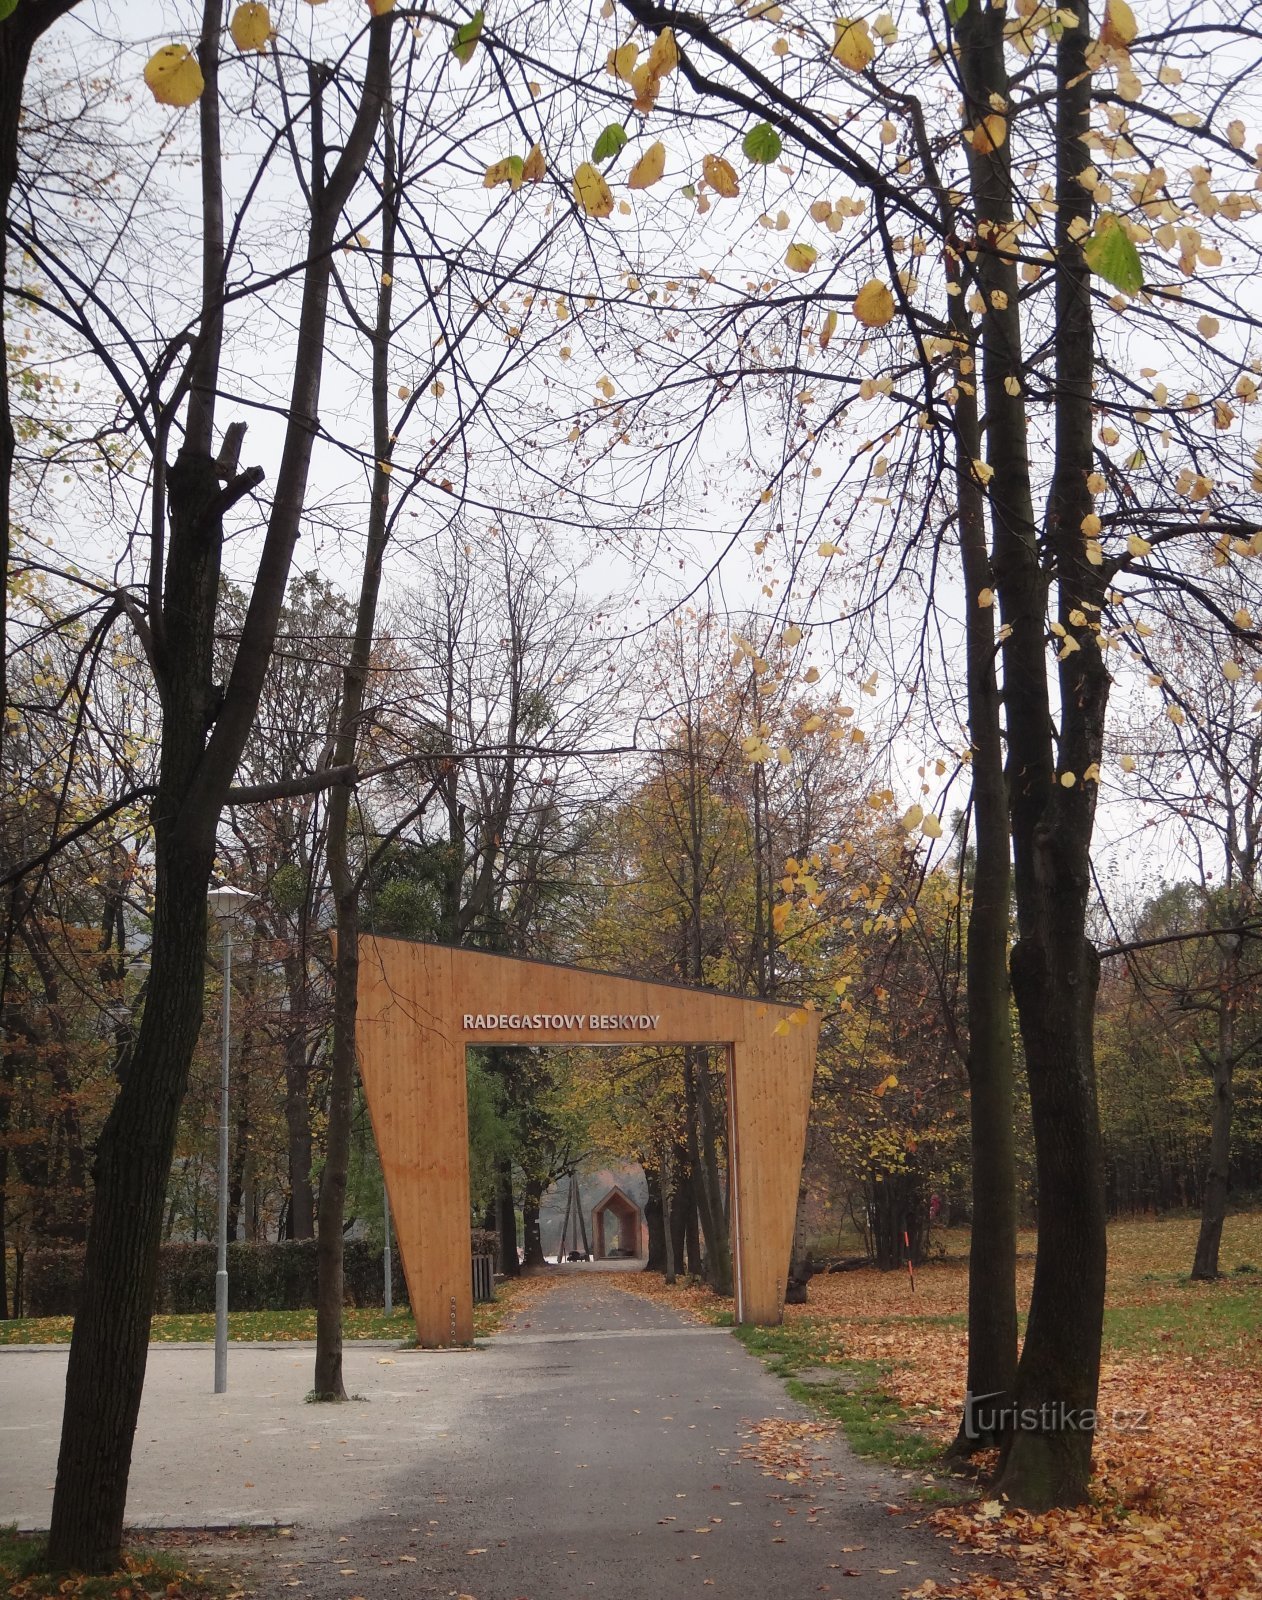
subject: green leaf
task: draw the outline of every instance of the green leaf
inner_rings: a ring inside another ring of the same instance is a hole
[[[603,129],[592,149],[592,161],[601,162],[616,157],[629,140],[623,127],[618,124],[610,124]]]
[[[967,13],[969,6],[969,0],[948,0],[947,7],[947,12],[949,19],[952,23],[959,23]]]
[[[469,21],[460,25],[453,34],[451,45],[451,52],[462,65],[467,64],[472,57],[482,33],[484,18],[484,9],[479,7]]]
[[[0,21],[4,20],[13,13],[19,0],[0,0]]]
[[[1143,285],[1143,268],[1138,252],[1115,213],[1101,213],[1093,232],[1083,240],[1083,254],[1091,271],[1122,292],[1131,295],[1137,294]]]
[[[759,164],[768,165],[777,160],[782,150],[782,141],[777,131],[769,123],[761,123],[748,131],[743,140],[742,147],[744,155],[751,161]]]

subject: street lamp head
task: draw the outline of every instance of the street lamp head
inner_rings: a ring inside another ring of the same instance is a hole
[[[250,892],[228,885],[208,889],[207,899],[211,914],[221,921],[233,917],[255,898]]]

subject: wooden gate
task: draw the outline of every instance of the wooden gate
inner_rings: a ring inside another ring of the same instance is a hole
[[[737,1321],[775,1325],[782,1317],[819,1029],[817,1012],[717,992],[455,948],[367,936],[360,940],[357,1046],[361,1073],[385,1176],[419,1341],[429,1347],[472,1341],[466,1051],[472,1045],[574,1045],[695,1044],[726,1049],[731,1224]]]

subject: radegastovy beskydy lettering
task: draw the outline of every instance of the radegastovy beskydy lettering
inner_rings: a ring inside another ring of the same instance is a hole
[[[462,1026],[466,1032],[487,1030],[524,1032],[528,1031],[601,1031],[648,1032],[657,1030],[661,1014],[483,1013],[464,1013]]]

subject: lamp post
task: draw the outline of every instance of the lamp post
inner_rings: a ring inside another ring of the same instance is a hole
[[[210,911],[219,923],[222,931],[222,979],[221,1062],[218,1183],[217,1267],[215,1291],[215,1362],[214,1393],[219,1394],[227,1391],[227,1322],[228,1298],[227,1246],[231,989],[232,928],[234,917],[254,896],[243,890],[227,885],[209,889],[207,898]]]

